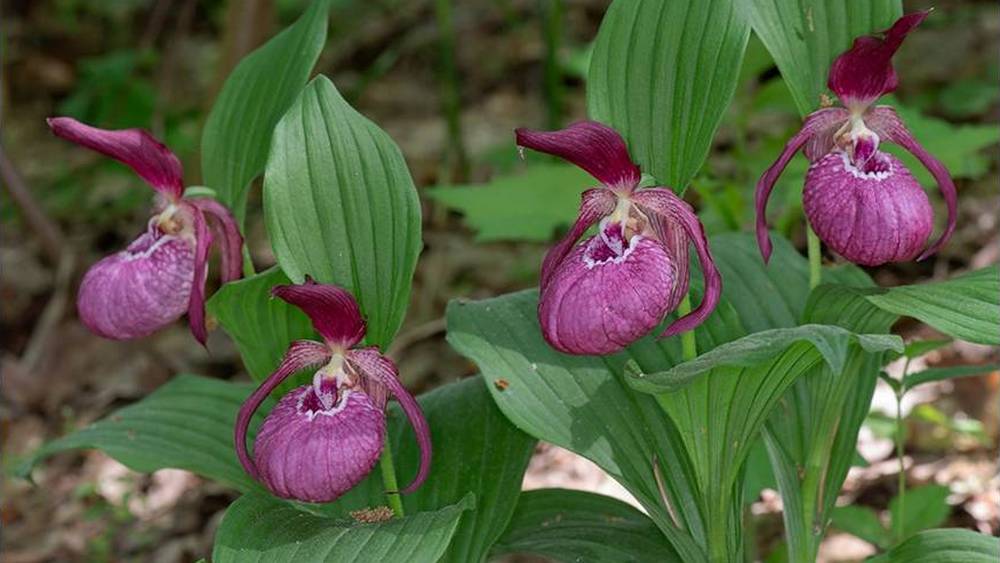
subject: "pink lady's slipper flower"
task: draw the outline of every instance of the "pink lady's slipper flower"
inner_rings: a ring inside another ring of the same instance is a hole
[[[272,294],[302,309],[323,338],[325,343],[303,340],[292,343],[280,365],[248,398],[239,411],[235,429],[235,447],[240,461],[246,471],[279,497],[309,502],[331,502],[365,479],[381,455],[386,433],[384,409],[390,393],[397,399],[414,430],[421,452],[420,467],[411,484],[401,491],[408,494],[420,486],[428,475],[431,458],[430,431],[418,403],[399,381],[396,365],[374,347],[354,348],[365,335],[366,327],[356,302],[349,292],[336,286],[316,283],[307,278],[306,284],[278,286],[272,290]],[[311,384],[298,387],[285,394],[264,421],[255,438],[252,458],[247,449],[246,439],[251,418],[265,399],[288,377],[307,368],[318,368]]]
[[[584,169],[603,184],[583,192],[579,214],[568,234],[547,253],[542,266],[538,315],[544,337],[554,348],[569,354],[610,354],[622,349],[654,329],[666,315],[676,309],[687,292],[689,281],[688,245],[693,243],[700,259],[705,281],[704,298],[697,309],[665,328],[662,338],[690,330],[704,321],[716,307],[721,291],[721,278],[713,261],[702,225],[689,206],[666,187],[638,189],[640,170],[631,160],[624,140],[613,129],[593,121],[582,121],[560,131],[546,132],[518,129],[515,135],[519,146],[558,156]],[[576,245],[586,230],[599,221],[598,233]]]
[[[124,250],[102,259],[90,268],[81,282],[77,302],[80,319],[93,332],[103,337],[120,340],[146,336],[174,321],[187,311],[192,334],[204,345],[206,337],[204,295],[209,250],[215,236],[221,241],[222,282],[238,279],[242,270],[241,237],[236,222],[227,208],[212,199],[183,199],[182,164],[169,149],[145,131],[139,129],[105,130],[94,128],[67,117],[57,117],[46,120],[56,135],[115,159],[129,166],[157,192],[154,216],[149,220],[146,230]]]
[[[926,18],[927,11],[903,16],[880,37],[858,37],[849,51],[840,55],[831,66],[828,85],[846,107],[820,109],[807,117],[801,130],[789,141],[776,162],[763,174],[756,187],[756,224],[758,243],[766,261],[772,252],[765,215],[767,201],[777,179],[795,153],[802,148],[811,165],[805,180],[803,207],[810,224],[821,240],[843,257],[857,264],[875,266],[890,262],[925,258],[937,252],[953,233],[956,219],[956,189],[945,166],[925,150],[914,138],[890,106],[873,106],[880,96],[896,89],[897,77],[890,60],[907,34]],[[896,143],[915,155],[934,177],[944,197],[948,213],[947,225],[939,239],[921,253],[933,230],[933,212],[925,192],[899,159],[878,149],[881,141]]]

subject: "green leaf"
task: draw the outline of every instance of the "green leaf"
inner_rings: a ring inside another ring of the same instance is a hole
[[[493,557],[516,553],[532,554],[561,562],[598,561],[662,562],[681,561],[654,523],[646,516],[632,506],[610,497],[582,491],[558,489],[542,489],[522,493],[512,520],[491,553]]]
[[[337,518],[316,515],[299,509],[290,503],[262,495],[244,495],[228,508],[216,533],[212,559],[214,563],[281,562],[335,562],[339,563],[379,561],[392,557],[416,561],[436,561],[445,551],[456,529],[463,512],[474,507],[474,497],[471,493],[458,503],[433,511],[420,512],[378,523],[359,523],[342,514]]]
[[[579,208],[582,192],[595,181],[578,167],[561,164],[545,164],[534,162],[522,174],[498,176],[484,185],[442,186],[423,190],[433,200],[464,214],[466,222],[477,231],[476,240],[480,242],[506,240],[549,241],[557,229],[573,221]]]
[[[889,288],[881,292],[867,296],[868,301],[880,308],[893,314],[914,317],[951,337],[987,345],[1000,345],[1000,275],[995,265],[945,281]]]
[[[749,25],[733,0],[708,0],[696,2],[666,2],[659,0],[616,0],[605,15],[596,39],[587,84],[588,111],[592,118],[612,126],[625,137],[633,158],[645,172],[651,173],[662,184],[682,192],[707,157],[716,130],[734,93],[749,34]]]
[[[286,275],[276,266],[266,271],[241,280],[223,285],[206,303],[206,311],[217,319],[238,347],[246,369],[255,381],[262,381],[277,367],[291,342],[300,339],[318,339],[308,318],[300,309],[270,295],[271,288],[277,285],[290,283]],[[282,387],[286,390],[296,385],[292,382]]]
[[[865,506],[852,505],[833,508],[831,512],[832,525],[840,530],[851,534],[882,548],[889,546],[892,541],[890,533],[884,527],[874,509]]]
[[[188,470],[245,491],[263,490],[239,465],[233,446],[233,427],[238,409],[251,390],[251,386],[190,375],[179,375],[141,401],[116,411],[106,418],[69,435],[49,443],[41,448],[19,468],[18,473],[26,477],[36,463],[53,454],[73,449],[90,448],[99,449],[135,471],[149,472],[168,467]]]
[[[976,365],[928,368],[919,372],[908,374],[903,379],[904,389],[909,390],[919,385],[931,382],[981,375],[982,374],[1000,370],[1000,364],[988,364],[984,365]]]
[[[946,500],[950,492],[948,487],[937,485],[927,485],[906,490],[904,499],[902,504],[898,495],[889,502],[889,508],[893,530],[898,529],[900,522],[902,525],[902,540],[914,534],[943,524],[947,519],[951,509]]]
[[[241,61],[227,79],[206,121],[202,137],[202,165],[205,184],[218,192],[220,200],[232,209],[242,225],[245,215],[247,195],[250,184],[263,170],[271,143],[272,130],[305,85],[325,42],[330,0],[314,0],[307,11],[294,23]]]
[[[858,344],[864,351],[874,353],[888,350],[903,351],[902,339],[896,335],[856,334],[836,326],[809,324],[793,328],[773,329],[755,333],[720,346],[692,360],[679,364],[668,370],[649,374],[644,373],[634,364],[630,363],[627,367],[631,387],[647,393],[662,393],[675,391],[689,384],[704,373],[726,367],[756,368],[763,364],[769,365],[771,370],[784,371],[791,366],[815,365],[818,361],[825,361],[833,373],[842,373],[851,344]],[[745,383],[752,378],[747,372],[754,370],[729,370],[732,377],[738,377]],[[788,356],[789,361],[772,365],[769,360]],[[805,362],[805,356],[812,354],[816,357],[813,362]]]
[[[929,340],[918,340],[907,343],[903,355],[908,358],[916,358],[944,347],[954,342],[950,339],[931,339]]]
[[[328,78],[319,75],[304,90],[276,127],[264,179],[264,208],[270,241],[281,269],[297,284],[308,274],[321,282],[338,284],[353,292],[368,323],[367,343],[385,347],[397,332],[408,304],[412,278],[421,245],[420,206],[417,193],[399,148],[386,133],[348,105]]]
[[[407,512],[424,511],[459,502],[470,490],[475,496],[475,510],[463,513],[455,535],[439,562],[452,561],[458,563],[481,561],[507,525],[517,505],[524,474],[537,442],[527,434],[519,430],[505,418],[491,398],[482,377],[476,376],[443,386],[419,397],[419,401],[431,427],[434,450],[431,471],[426,482],[416,491],[402,498]],[[392,408],[390,421],[397,472],[401,480],[406,480],[416,473],[419,460],[419,449],[400,409]],[[377,479],[376,492],[381,499],[382,483]]]
[[[753,30],[771,53],[790,90],[801,115],[806,115],[819,107],[821,94],[826,91],[826,83],[830,65],[837,56],[848,49],[855,37],[875,33],[888,28],[902,13],[901,0],[871,0],[863,2],[845,2],[841,0],[755,0],[744,2]]]
[[[1000,539],[964,529],[937,529],[920,532],[884,554],[869,560],[869,563],[995,563],[1000,557]]]

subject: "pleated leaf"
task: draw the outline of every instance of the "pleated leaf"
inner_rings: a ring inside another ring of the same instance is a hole
[[[879,308],[896,315],[913,317],[954,338],[987,345],[1000,345],[1000,272],[995,265],[944,281],[890,288],[870,295],[866,298]]]
[[[216,563],[245,563],[320,562],[353,563],[398,560],[434,562],[444,553],[456,529],[463,512],[472,508],[475,495],[469,494],[458,503],[432,511],[419,512],[377,523],[359,523],[346,514],[335,517],[321,516],[301,510],[290,503],[263,495],[244,495],[228,508],[217,531],[212,559]]]
[[[669,563],[681,561],[654,523],[643,513],[622,501],[602,495],[581,491],[561,489],[541,489],[522,493],[511,521],[491,553],[493,557],[516,553],[537,555],[559,562],[572,563],[580,561],[626,561],[638,563]]]
[[[771,54],[792,95],[800,114],[805,115],[819,108],[821,94],[827,91],[826,84],[830,65],[837,56],[848,49],[856,37],[875,33],[889,28],[902,13],[901,0],[871,0],[857,1],[831,0],[744,0],[743,4],[755,33]]]
[[[330,0],[314,0],[305,13],[294,23],[241,61],[227,79],[206,121],[202,136],[202,164],[204,183],[217,192],[219,199],[233,210],[242,225],[245,214],[247,195],[251,182],[263,171],[270,146],[273,128],[306,84],[326,40]]]
[[[996,563],[1000,558],[1000,539],[965,529],[937,529],[920,532],[882,555],[869,559],[869,563]]]
[[[651,174],[661,183],[681,192],[700,168],[709,152],[714,134],[733,96],[749,34],[749,23],[737,7],[737,0],[670,1],[654,0],[616,0],[605,15],[596,39],[587,82],[588,111],[591,118],[612,126],[625,137],[633,158],[645,172]]]
[[[271,297],[270,292],[274,286],[291,283],[285,274],[276,266],[266,271],[238,281],[226,284],[216,292],[206,304],[207,312],[217,320],[237,345],[247,371],[255,381],[260,381],[267,377],[279,364],[291,342],[299,339],[320,339],[315,333],[307,316],[299,309],[280,299]]]
[[[408,304],[412,277],[421,245],[420,207],[417,192],[398,146],[380,128],[349,106],[328,78],[319,75],[304,90],[276,127],[264,182],[264,211],[270,240],[281,269],[297,284],[308,274],[320,282],[340,284],[354,294],[368,323],[367,343],[386,347],[398,329]]]

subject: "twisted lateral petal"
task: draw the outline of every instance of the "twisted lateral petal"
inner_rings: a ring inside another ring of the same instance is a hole
[[[120,340],[146,336],[179,318],[188,306],[195,277],[195,242],[188,236],[163,234],[152,221],[147,230],[124,250],[99,261],[88,270],[80,285],[77,301],[78,312],[81,320],[91,331],[103,337]]]
[[[668,297],[666,311],[674,311],[688,292],[690,275],[689,253],[690,239],[686,231],[676,220],[656,214],[651,214],[646,217],[655,236],[663,245],[671,259],[676,272],[675,274],[676,280]]]
[[[205,322],[205,285],[207,281],[209,252],[212,242],[212,237],[205,218],[201,210],[193,206],[189,206],[194,220],[194,226],[196,246],[193,283],[188,308],[188,317],[190,329],[196,340],[204,346],[207,338],[207,330]]]
[[[517,145],[560,157],[582,168],[606,186],[625,189],[631,191],[640,181],[641,176],[638,166],[633,163],[629,155],[625,141],[614,129],[595,121],[580,121],[558,131],[545,132],[519,128],[515,130]]]
[[[772,249],[766,218],[766,208],[769,197],[777,180],[797,151],[808,143],[812,144],[825,137],[833,127],[842,124],[847,117],[847,111],[841,108],[830,108],[817,111],[808,116],[799,132],[790,139],[777,160],[765,171],[756,185],[755,194],[756,222],[756,234],[760,250],[765,262],[769,260]],[[814,147],[812,152],[819,152],[818,147]],[[814,156],[821,157],[822,154]]]
[[[336,389],[337,383],[335,379],[323,379],[320,390],[314,385],[301,386],[287,393],[267,416],[255,439],[253,452],[259,480],[273,493],[279,497],[308,502],[332,502],[362,481],[371,471],[381,454],[385,438],[385,419],[383,411],[372,403],[366,394],[345,389]],[[328,400],[324,404],[321,394]]]
[[[246,441],[249,426],[253,415],[270,393],[282,383],[285,379],[299,371],[324,364],[330,360],[331,354],[328,348],[321,343],[305,340],[293,342],[289,347],[281,363],[273,373],[248,397],[239,410],[234,431],[234,443],[236,452],[240,462],[246,472],[255,478],[259,478],[257,470],[247,450]]]
[[[308,276],[304,284],[275,286],[272,290],[272,295],[298,307],[309,316],[314,327],[329,345],[345,348],[350,348],[359,342],[365,335],[366,327],[358,306],[352,295],[344,289],[334,285],[317,283]]]
[[[621,224],[603,226],[604,232],[577,246],[558,266],[547,285],[543,287],[539,296],[538,315],[543,335],[548,343],[561,352],[579,355],[602,355],[617,352],[648,333],[660,323],[669,310],[671,293],[678,282],[676,262],[659,241],[637,235],[626,241],[621,232]],[[612,228],[617,233],[607,233]]]
[[[48,124],[55,135],[86,147],[122,162],[130,167],[159,193],[174,201],[180,198],[183,192],[182,165],[174,153],[148,133],[141,129],[107,130],[91,127],[67,116],[46,119]]]
[[[937,252],[948,240],[956,229],[957,213],[957,191],[954,183],[946,167],[937,159],[923,148],[903,124],[895,110],[888,106],[878,106],[870,110],[867,122],[870,128],[874,131],[884,140],[898,144],[914,155],[931,173],[934,177],[945,201],[947,210],[947,222],[944,230],[938,239],[919,256],[917,260],[923,260]]]
[[[547,252],[542,264],[540,286],[543,290],[546,287],[556,268],[563,260],[580,237],[593,225],[613,211],[616,203],[616,196],[609,190],[602,188],[594,188],[583,192],[581,204],[577,219],[565,237]]]
[[[920,252],[933,230],[933,212],[925,192],[900,161],[891,155],[878,151],[860,170],[844,151],[837,151],[812,164],[806,177],[803,195],[803,206],[810,223],[820,238],[836,252],[852,262],[868,266],[875,266],[890,262],[910,260]]]
[[[690,313],[678,319],[664,330],[660,337],[666,337],[691,330],[700,325],[714,310],[721,296],[721,276],[714,263],[703,226],[689,206],[669,189],[659,188],[652,188],[637,191],[632,198],[647,215],[658,215],[678,223],[684,228],[698,255],[704,279],[704,294],[700,305]]]
[[[426,479],[429,473],[432,456],[432,451],[430,430],[421,408],[416,400],[405,388],[399,380],[397,367],[390,359],[380,354],[377,348],[370,347],[347,351],[345,357],[352,367],[365,376],[388,388],[399,403],[414,431],[420,450],[420,465],[416,475],[408,486],[402,489],[402,493],[410,493],[416,490]]]
[[[242,250],[243,238],[239,231],[238,225],[229,209],[214,199],[201,198],[188,200],[187,201],[213,219],[209,223],[215,238],[221,242],[220,254],[222,267],[221,277],[223,284],[239,279],[242,274],[243,261]]]
[[[865,36],[856,38],[851,48],[839,56],[832,64],[828,79],[828,86],[841,100],[845,106],[867,106],[884,94],[894,91],[897,85],[897,77],[891,63],[891,59],[909,32],[922,22],[929,11],[908,14],[897,20],[890,29],[883,32],[884,38]]]

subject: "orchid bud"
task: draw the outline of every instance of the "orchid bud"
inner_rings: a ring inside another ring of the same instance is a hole
[[[609,354],[617,352],[650,332],[675,310],[689,289],[688,247],[693,243],[698,253],[706,283],[704,298],[697,309],[668,326],[661,336],[668,336],[695,328],[712,313],[721,293],[721,278],[715,267],[702,226],[688,205],[666,188],[639,188],[640,170],[630,159],[624,140],[613,129],[593,121],[583,121],[557,132],[545,132],[517,129],[517,145],[559,156],[586,170],[601,182],[602,186],[584,192],[579,215],[567,235],[547,253],[542,266],[538,312],[543,337],[556,349],[569,354]],[[577,244],[579,239],[590,227],[599,222],[599,233]]]
[[[373,347],[354,348],[364,337],[366,328],[355,299],[343,288],[316,283],[309,278],[304,285],[276,286],[272,294],[304,310],[323,339],[323,343],[304,340],[292,343],[279,367],[249,397],[239,411],[234,436],[236,451],[244,469],[276,496],[307,502],[331,502],[360,483],[370,472],[381,455],[385,439],[385,406],[390,395],[397,399],[415,432],[421,453],[420,467],[411,484],[401,491],[408,494],[420,486],[428,475],[431,457],[430,432],[419,405],[400,383],[395,364]],[[300,386],[285,394],[263,422],[255,438],[252,456],[247,449],[247,436],[253,415],[270,393],[291,375],[310,367],[318,367],[311,385]]]
[[[242,268],[242,239],[235,221],[228,209],[213,200],[183,198],[182,164],[171,151],[145,131],[137,129],[111,131],[94,128],[67,117],[49,118],[48,123],[54,134],[115,159],[129,166],[154,189],[158,196],[155,211],[144,232],[124,250],[101,260],[88,270],[80,286],[77,302],[80,319],[92,332],[107,338],[120,340],[146,336],[175,321],[187,310],[192,332],[199,342],[205,343],[204,296],[209,248],[216,239],[222,246],[222,282],[239,279]]]
[[[896,89],[897,77],[890,60],[907,34],[923,21],[928,12],[905,15],[879,37],[858,37],[848,51],[839,56],[831,67],[828,84],[846,108],[823,108],[807,116],[802,128],[787,144],[778,159],[761,177],[756,188],[757,238],[765,261],[769,258],[771,249],[766,220],[766,205],[774,184],[795,153],[802,149],[811,162],[803,192],[803,207],[810,224],[822,241],[848,261],[868,266],[928,257],[937,251],[950,237],[955,227],[957,207],[955,186],[946,168],[914,139],[891,107],[872,105],[879,97]],[[924,249],[933,231],[933,210],[925,192],[900,160],[880,150],[882,141],[898,144],[916,156],[933,175],[944,197],[948,213],[946,227],[936,242]]]

